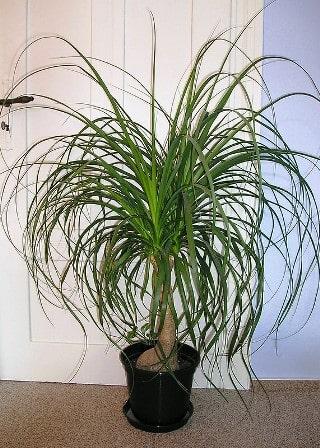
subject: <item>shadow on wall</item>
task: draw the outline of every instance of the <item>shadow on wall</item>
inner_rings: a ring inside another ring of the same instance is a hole
[[[320,311],[319,303],[307,324],[296,334],[308,318],[312,303],[307,306],[309,293],[318,287],[311,275],[302,293],[304,307],[298,307],[292,318],[287,321],[277,336],[271,337],[261,349],[254,354],[252,360],[255,371],[260,378],[267,379],[320,379],[320,329],[319,325]],[[320,62],[318,56],[320,52],[319,30],[320,2],[316,0],[278,0],[264,11],[264,54],[286,56],[296,61],[309,71],[317,85],[320,86]],[[278,126],[291,147],[316,154],[320,152],[319,138],[320,120],[320,110],[318,105],[306,99],[300,98],[283,102],[275,109]],[[284,92],[305,91],[309,81],[299,68],[295,70],[290,63],[281,62],[267,65],[262,72],[273,99]],[[261,340],[270,330],[270,323],[277,310],[277,297],[281,303],[283,292],[287,285],[287,278],[283,283],[282,289],[278,290],[265,311],[257,330],[253,350],[258,348]],[[272,279],[281,275],[277,269],[277,254],[269,252],[268,270],[266,274],[270,289],[266,286],[266,299],[272,296]],[[309,173],[309,178],[316,194],[320,197],[320,185],[317,173]],[[307,175],[311,167],[306,163],[303,172]],[[266,171],[265,176],[272,176],[275,174]],[[315,92],[310,82],[310,92]],[[281,173],[277,173],[277,180],[281,177]],[[266,219],[265,226],[269,224]]]

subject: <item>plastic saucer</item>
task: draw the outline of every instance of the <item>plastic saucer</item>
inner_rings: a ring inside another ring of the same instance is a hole
[[[193,413],[193,406],[190,400],[189,403],[187,412],[180,420],[169,425],[150,425],[143,422],[138,419],[134,414],[131,409],[129,400],[123,405],[123,412],[130,424],[135,427],[141,430],[148,432],[157,433],[168,432],[173,431],[185,425]]]

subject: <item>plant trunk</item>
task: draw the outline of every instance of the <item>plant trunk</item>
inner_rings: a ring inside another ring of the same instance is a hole
[[[156,371],[176,370],[178,366],[176,336],[176,329],[174,319],[169,305],[168,303],[162,328],[158,337],[155,347],[147,350],[139,356],[136,364],[138,368],[147,370]],[[153,276],[157,276],[157,267],[153,259],[152,263],[153,265]],[[170,260],[170,269],[172,269],[172,260]]]

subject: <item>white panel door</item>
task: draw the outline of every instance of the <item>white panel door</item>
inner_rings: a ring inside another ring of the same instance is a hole
[[[41,0],[0,0],[0,75],[2,94],[8,87],[18,52],[31,40],[39,36],[60,35],[71,41],[87,55],[112,62],[136,76],[148,87],[150,83],[151,45],[151,30],[149,10],[154,14],[157,30],[157,72],[156,95],[164,107],[169,109],[179,80],[189,67],[192,59],[200,45],[214,32],[229,28],[228,37],[232,38],[236,32],[262,5],[262,0],[166,0],[162,1],[152,0]],[[85,358],[82,332],[72,318],[64,311],[48,305],[46,311],[51,321],[47,320],[37,300],[34,286],[30,280],[23,262],[1,232],[0,271],[0,379],[48,381],[111,384],[124,384],[124,377],[117,353],[113,348],[108,347],[103,335],[98,333],[93,325],[87,324],[88,344]],[[40,110],[17,111],[11,124],[11,137],[1,135],[0,142],[5,160],[9,163],[17,158],[24,149],[40,138],[73,128],[71,122],[64,123],[61,116]],[[88,80],[73,73],[60,72],[43,72],[23,83],[19,92],[38,93],[60,98],[70,103],[104,104],[101,96]],[[30,47],[21,58],[16,75],[18,77],[41,66],[52,64],[58,56],[71,56],[71,52],[63,42],[53,39],[46,39]],[[99,68],[117,96],[132,115],[148,126],[148,111],[143,103],[130,94],[135,92],[131,79],[126,75],[99,63]],[[242,41],[246,51],[253,57],[261,52],[262,31],[261,17],[254,23],[253,38]],[[212,72],[220,61],[223,47],[211,54],[203,68],[203,74]],[[19,204],[20,215],[26,212],[28,197],[27,193]],[[199,373],[197,377],[197,386],[204,386],[205,382]],[[83,358],[83,363],[80,370],[75,374],[78,364]],[[18,239],[21,232],[17,222],[16,235]],[[159,122],[159,133],[164,132],[163,124]],[[242,61],[232,60],[234,67]],[[1,159],[1,171],[6,166]],[[88,107],[87,113],[95,112]]]

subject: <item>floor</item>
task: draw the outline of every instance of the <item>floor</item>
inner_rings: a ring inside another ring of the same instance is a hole
[[[307,382],[264,382],[271,404],[271,411],[267,400],[261,389],[257,390],[250,406],[251,419],[233,390],[227,393],[228,402],[221,399],[214,390],[197,389],[193,392],[194,414],[190,422],[183,428],[174,432],[165,434],[151,434],[140,431],[130,426],[122,414],[121,409],[126,397],[126,389],[122,387],[47,383],[30,383],[2,381],[0,385],[0,448],[58,448],[62,447],[89,448],[130,448],[169,448],[173,447],[194,448],[202,447],[209,448],[320,448],[320,382],[311,381]],[[250,400],[250,392],[244,392],[246,399]]]

